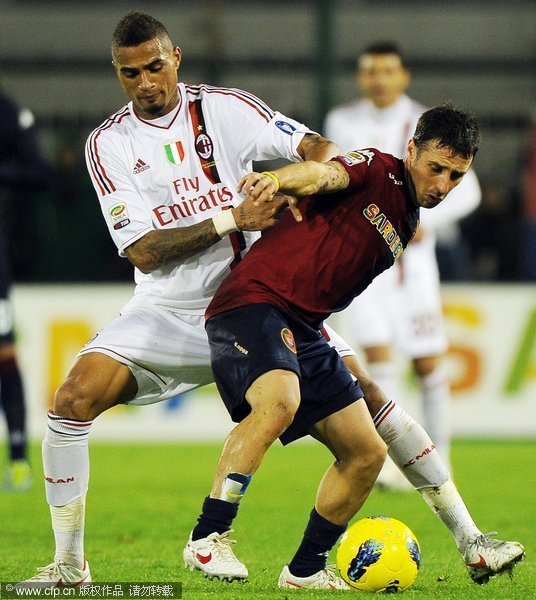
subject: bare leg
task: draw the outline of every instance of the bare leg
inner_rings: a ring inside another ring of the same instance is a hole
[[[314,425],[310,433],[324,443],[332,452],[336,459],[326,472],[318,489],[315,506],[311,513],[302,541],[295,555],[280,577],[280,584],[283,588],[290,585],[307,586],[320,584],[311,580],[322,579],[322,587],[330,588],[344,588],[344,583],[326,571],[326,558],[329,552],[346,528],[348,522],[359,510],[368,496],[386,456],[386,446],[376,432],[371,418],[364,402],[360,400]]]
[[[283,370],[274,370],[263,374],[251,385],[246,394],[246,399],[252,408],[251,412],[240,424],[235,427],[227,437],[218,463],[217,470],[211,493],[211,498],[219,498],[223,481],[228,473],[236,473],[253,474],[259,467],[266,451],[291,423],[300,401],[299,379],[294,372]]]
[[[364,401],[358,401],[314,425],[311,434],[327,446],[332,452],[336,459],[323,476],[318,489],[315,507],[320,515],[332,522],[341,525],[346,524],[359,510],[368,496],[386,456],[386,446],[377,433]]]

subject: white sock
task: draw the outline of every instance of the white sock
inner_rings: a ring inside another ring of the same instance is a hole
[[[434,441],[437,449],[447,464],[450,463],[451,426],[450,417],[451,399],[450,388],[447,376],[445,370],[440,366],[426,376],[419,378],[419,384],[421,392],[423,406],[424,424],[426,430]]]
[[[52,524],[55,538],[56,548],[54,559],[56,562],[61,560],[68,564],[76,566],[82,570],[84,563],[84,532],[85,510],[85,495],[76,499],[64,506],[50,506]]]
[[[389,401],[375,416],[374,421],[379,434],[389,447],[389,454],[406,477],[419,492],[428,505],[449,530],[454,538],[457,546],[462,552],[466,543],[481,533],[472,519],[456,487],[450,478],[449,472],[424,429],[413,420],[399,405]]]
[[[42,454],[45,478],[45,488],[47,501],[51,508],[52,523],[56,542],[56,557],[82,569],[84,561],[83,541],[85,501],[89,480],[89,466],[88,437],[92,422],[85,422],[66,419],[54,414],[50,411],[48,415],[48,429],[42,445]]]
[[[450,477],[448,469],[437,452],[432,441],[426,432],[401,406],[390,401],[380,410],[374,418],[374,422],[379,435],[388,445],[390,457],[413,486],[418,489],[426,487],[438,487],[447,481]]]
[[[449,480],[442,485],[436,488],[426,488],[419,491],[427,504],[446,526],[454,537],[457,547],[462,553],[468,542],[482,533],[476,526],[467,509],[453,481]]]

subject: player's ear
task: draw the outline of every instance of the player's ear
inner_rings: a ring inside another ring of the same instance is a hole
[[[179,67],[181,62],[182,52],[180,48],[181,47],[176,46],[173,51],[173,53],[174,57],[177,62],[177,70]]]
[[[416,146],[413,138],[409,138],[411,139],[408,141],[407,150],[407,154],[410,159],[413,159],[416,153]]]

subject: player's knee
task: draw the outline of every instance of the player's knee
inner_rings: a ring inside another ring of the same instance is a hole
[[[258,421],[258,427],[264,430],[270,439],[275,439],[285,431],[289,427],[293,420],[299,405],[299,397],[295,398],[292,394],[287,396],[279,396],[268,401],[259,403],[255,406],[252,412],[252,417]]]
[[[100,413],[97,402],[85,387],[70,379],[68,379],[57,389],[54,400],[54,412],[61,417],[83,421],[88,421],[93,419]]]
[[[387,446],[379,436],[374,436],[374,439],[369,440],[365,448],[362,448],[357,452],[352,453],[350,460],[355,470],[361,471],[365,470],[369,471],[375,475],[379,472],[384,463],[387,456]]]

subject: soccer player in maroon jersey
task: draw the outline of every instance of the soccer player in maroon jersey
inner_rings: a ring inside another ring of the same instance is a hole
[[[284,567],[278,585],[287,588],[344,589],[344,582],[326,567],[326,556],[366,498],[376,477],[382,452],[367,411],[362,409],[363,392],[321,333],[323,319],[347,306],[378,274],[393,264],[411,239],[418,223],[420,208],[434,208],[462,179],[477,152],[479,139],[478,124],[473,117],[446,103],[423,113],[403,161],[374,149],[354,151],[323,164],[309,161],[270,172],[252,173],[243,178],[238,189],[257,202],[270,202],[278,191],[303,198],[298,207],[284,214],[279,224],[264,234],[220,286],[206,312],[212,367],[218,388],[231,417],[240,424],[227,437],[210,497],[206,499],[192,539],[207,539],[214,531],[220,535],[229,530],[240,500],[269,446],[279,437],[284,444],[309,434],[321,441],[333,452],[336,460],[323,477],[301,545],[289,565]],[[426,501],[434,506],[438,496],[449,496],[450,519],[460,520],[459,548],[474,581],[485,580],[523,558],[524,550],[520,543],[486,539],[473,522],[450,479],[444,485],[420,490]],[[192,568],[202,568],[204,547],[191,540],[185,550],[185,562]],[[379,429],[397,406],[382,399],[373,424]],[[438,455],[430,439],[423,455]],[[407,466],[410,471],[414,448],[407,448]],[[367,462],[363,449],[369,447],[372,455]],[[441,470],[441,460],[436,458],[436,469]]]

